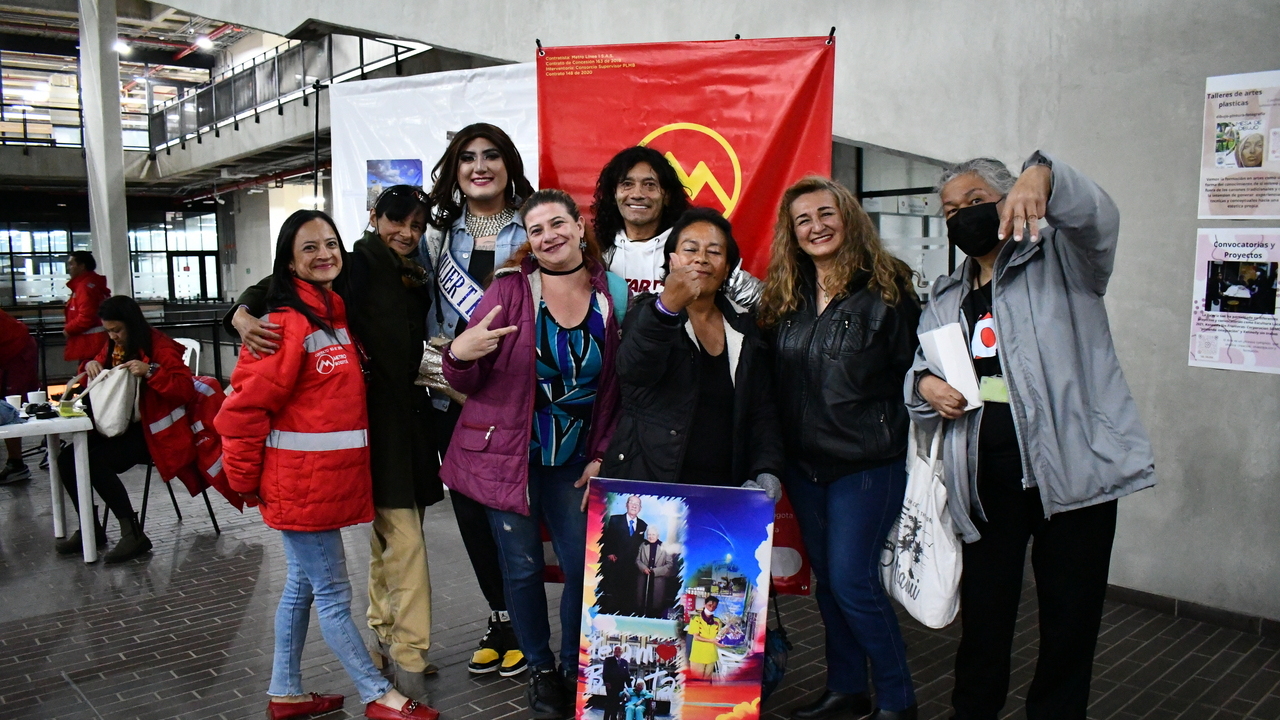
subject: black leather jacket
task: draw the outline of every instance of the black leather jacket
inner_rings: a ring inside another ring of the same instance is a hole
[[[661,315],[654,307],[657,295],[646,293],[634,298],[627,313],[616,368],[622,394],[620,418],[600,472],[601,476],[671,483],[680,482],[687,443],[698,441],[697,428],[691,426],[698,396],[698,348],[685,329],[686,312],[674,318]],[[783,464],[782,443],[770,374],[769,348],[756,325],[754,316],[718,293],[716,303],[732,328],[743,335],[735,376],[733,419],[732,480],[736,486],[764,472],[779,475]]]
[[[802,307],[782,319],[768,334],[774,350],[774,377],[788,462],[797,464],[816,482],[829,482],[843,476],[880,466],[904,455],[907,442],[908,418],[902,394],[903,380],[912,365],[918,341],[916,332],[921,310],[911,287],[903,287],[897,307],[886,306],[879,293],[866,289],[868,273],[856,274],[850,283],[850,293],[830,303],[820,316],[815,314],[815,285],[811,270],[802,286]]]

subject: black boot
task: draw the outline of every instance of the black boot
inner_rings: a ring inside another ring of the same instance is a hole
[[[869,720],[917,720],[918,716],[918,705],[914,704],[900,711],[889,711],[878,708],[876,712]]]
[[[56,541],[55,546],[56,552],[61,555],[83,554],[83,548],[81,531],[77,528],[70,536]],[[93,519],[94,519],[96,545],[100,549],[106,546],[107,540],[105,528],[98,520],[95,506]]]
[[[124,562],[148,552],[152,549],[152,543],[143,533],[136,514],[131,512],[126,518],[120,518],[122,533],[120,541],[108,552],[104,556],[104,563],[109,564]]]
[[[821,697],[809,704],[800,707],[794,710],[791,717],[795,720],[817,720],[857,718],[862,719],[873,711],[869,697],[866,693],[859,693],[849,694],[826,689]]]

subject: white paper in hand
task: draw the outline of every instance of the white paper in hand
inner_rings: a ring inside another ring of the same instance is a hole
[[[969,350],[969,344],[966,339],[961,325],[957,322],[949,324],[919,335],[920,344],[926,358],[932,366],[942,370],[943,379],[963,395],[967,402],[965,410],[969,411],[982,405],[979,395],[979,387]]]

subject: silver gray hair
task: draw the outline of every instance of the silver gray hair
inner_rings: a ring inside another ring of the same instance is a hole
[[[933,191],[940,193],[946,184],[960,176],[972,173],[978,175],[984,182],[1001,195],[1007,195],[1017,180],[1004,163],[993,158],[979,157],[955,164],[944,169]]]

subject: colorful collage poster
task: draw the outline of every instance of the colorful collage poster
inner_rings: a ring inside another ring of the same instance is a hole
[[[1274,71],[1207,78],[1198,217],[1202,219],[1280,219],[1280,70]]]
[[[1280,284],[1280,228],[1237,228],[1233,229],[1202,229],[1198,231],[1189,356],[1190,366],[1280,374],[1280,320],[1277,316],[1277,291]]]
[[[742,720],[759,717],[775,506],[761,490],[598,479],[591,480],[590,490],[576,717],[585,720]]]

